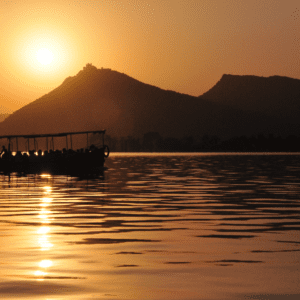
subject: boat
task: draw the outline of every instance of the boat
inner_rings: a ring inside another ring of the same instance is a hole
[[[109,147],[104,144],[104,140],[105,130],[99,130],[95,131],[69,132],[48,134],[18,135],[12,135],[0,136],[0,140],[6,139],[7,149],[3,145],[0,161],[0,172],[5,174],[14,172],[32,174],[57,174],[72,175],[93,174],[103,171],[105,159],[109,156]],[[84,148],[73,150],[73,137],[76,135],[86,135],[87,142]],[[61,138],[65,138],[65,147],[62,151],[55,149],[55,139],[60,138],[61,145]],[[100,135],[101,145],[89,145],[91,136]],[[38,141],[44,139],[46,143],[46,150],[38,149]],[[25,139],[25,151],[20,151],[19,143],[20,139]],[[33,141],[33,147],[30,147]],[[15,149],[12,149],[14,144]]]

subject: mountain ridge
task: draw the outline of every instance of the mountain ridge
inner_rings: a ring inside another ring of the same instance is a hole
[[[254,111],[264,113],[271,116],[277,117],[284,122],[292,122],[299,123],[300,109],[300,80],[298,79],[281,76],[260,77],[252,75],[238,75],[224,74],[218,82],[209,91],[198,97],[201,99],[205,99],[217,103],[221,103],[245,111]]]
[[[149,132],[157,132],[166,137],[179,137],[190,136],[199,137],[205,134],[212,135],[217,135],[223,138],[240,135],[248,135],[262,133],[269,133],[290,134],[299,130],[292,124],[279,122],[277,117],[271,115],[267,116],[262,111],[246,111],[229,103],[221,103],[204,96],[196,97],[172,91],[165,90],[139,81],[125,74],[109,69],[98,69],[90,64],[88,64],[74,76],[66,78],[60,86],[36,100],[23,107],[11,115],[0,124],[1,135],[18,134],[32,134],[77,131],[107,129],[107,134],[118,137],[127,136],[140,137]]]

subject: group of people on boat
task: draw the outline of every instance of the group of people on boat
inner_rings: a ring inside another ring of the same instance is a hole
[[[26,152],[17,151],[15,155],[12,155],[11,151],[7,150],[4,145],[0,154],[1,159],[0,163],[5,166],[17,171],[26,169],[31,168],[36,168],[45,170],[62,169],[72,169],[76,168],[79,170],[85,168],[92,165],[103,166],[105,159],[109,154],[109,150],[107,146],[100,148],[93,145],[86,149],[81,148],[76,151],[69,149],[64,148],[62,151],[58,150],[54,150],[46,151],[38,150],[37,152],[34,150],[30,150],[28,153]]]

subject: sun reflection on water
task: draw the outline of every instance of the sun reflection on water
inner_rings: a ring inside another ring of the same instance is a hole
[[[46,235],[42,235],[38,240],[38,244],[40,245],[40,249],[41,251],[45,251],[50,250],[53,246],[53,244],[48,240],[48,236],[45,234]]]
[[[48,213],[49,215],[50,211],[47,211],[43,209],[41,209],[41,211],[39,213],[39,218],[43,220],[40,222],[45,223],[50,223],[50,220],[47,218],[49,218]]]
[[[52,190],[52,187],[50,186],[44,186],[43,189],[44,189],[44,193],[46,194],[50,194]]]
[[[40,206],[45,206],[43,207],[49,206],[49,205],[53,199],[51,198],[45,197],[42,199],[42,203],[40,203]]]
[[[49,218],[51,211],[50,207],[53,200],[49,195],[50,195],[53,189],[49,186],[43,186],[44,194],[47,194],[48,196],[40,198],[40,202],[39,204],[40,208],[38,217],[41,219],[41,227],[37,231],[38,235],[39,235],[38,239],[38,243],[41,251],[49,251],[54,245],[49,241],[51,228],[50,226],[46,226],[43,224],[49,224],[52,222]],[[48,274],[44,269],[50,268],[53,264],[52,260],[46,259],[42,259],[38,264],[39,268],[44,270],[38,270],[33,274],[37,277],[36,280],[39,281],[43,281]]]
[[[40,267],[43,268],[47,268],[52,266],[53,264],[51,260],[42,260],[39,264]]]
[[[35,272],[34,275],[40,278],[35,279],[38,281],[44,281],[44,278],[43,277],[47,275],[47,273],[39,270]]]
[[[46,226],[43,226],[39,228],[37,232],[39,234],[45,234],[49,232],[50,231],[50,227]]]

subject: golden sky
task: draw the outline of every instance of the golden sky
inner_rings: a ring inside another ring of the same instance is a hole
[[[196,96],[201,95],[209,89],[225,74],[268,76],[277,75],[300,79],[299,61],[300,29],[300,2],[296,0],[151,0],[122,0],[87,0],[53,0],[49,1],[35,0],[10,1],[0,0],[0,45],[1,49],[0,62],[0,113],[13,111],[49,92],[61,84],[66,77],[76,75],[88,62],[99,68],[109,68],[124,73],[141,81],[158,87]]]

